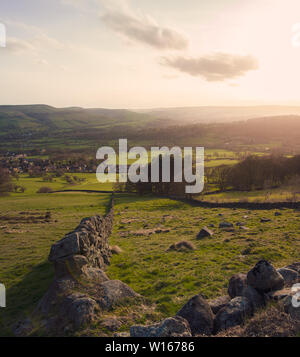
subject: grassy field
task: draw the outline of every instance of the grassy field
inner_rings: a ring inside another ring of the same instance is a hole
[[[134,321],[149,321],[172,315],[194,294],[201,293],[210,299],[225,293],[229,277],[236,272],[247,272],[258,260],[263,258],[268,260],[278,267],[299,260],[300,253],[299,212],[286,209],[280,211],[282,215],[275,217],[275,211],[252,210],[212,209],[197,207],[178,201],[150,196],[141,197],[136,195],[118,194],[116,198],[114,231],[110,239],[110,244],[119,246],[123,252],[113,257],[107,272],[110,279],[120,279],[146,298],[156,309],[152,315],[141,306]],[[94,174],[75,174],[80,177],[85,177],[86,181],[76,186],[67,185],[61,178],[52,183],[44,182],[39,178],[30,178],[25,175],[20,176],[18,184],[27,187],[25,193],[15,193],[0,199],[0,280],[7,288],[7,308],[0,311],[0,336],[9,335],[9,331],[14,322],[30,313],[47,289],[53,276],[53,267],[46,261],[51,245],[77,226],[82,218],[105,213],[110,198],[109,194],[68,193],[36,194],[37,189],[42,186],[49,186],[55,190],[62,189],[111,189],[110,184],[99,185]],[[197,249],[187,252],[166,251],[170,245],[183,240],[191,241]],[[229,232],[219,229],[219,223],[224,220],[235,224],[239,222],[246,226],[249,230],[242,230],[235,225],[235,232]],[[214,237],[197,240],[196,236],[203,226],[210,226],[214,233]],[[147,229],[166,228],[169,232],[148,235]],[[234,200],[243,198],[244,194],[229,193]],[[259,218],[271,218],[271,223],[261,223]],[[49,222],[45,219],[46,212],[51,212],[51,218]],[[128,311],[123,309],[120,314],[128,315]],[[93,328],[99,334],[99,328],[96,324]]]
[[[7,287],[7,308],[0,311],[0,336],[7,334],[10,326],[17,319],[24,316],[35,307],[38,301],[46,291],[53,277],[53,267],[47,260],[51,245],[77,226],[82,218],[105,213],[110,196],[97,194],[63,193],[65,194],[23,195],[13,195],[9,197],[0,197],[0,281]],[[51,220],[47,223],[44,217],[47,211],[51,212]]]
[[[287,263],[298,260],[300,254],[299,213],[291,210],[282,210],[282,216],[275,217],[275,211],[254,211],[192,207],[183,203],[167,199],[161,199],[152,197],[142,198],[123,195],[119,195],[116,200],[116,216],[115,231],[111,238],[111,244],[115,244],[121,247],[123,254],[114,257],[108,271],[110,278],[119,279],[127,283],[140,293],[149,298],[158,305],[158,309],[166,316],[175,313],[190,297],[200,292],[208,298],[212,298],[224,294],[227,287],[228,280],[232,274],[239,272],[246,272],[260,259],[266,259],[279,267]],[[182,240],[188,240],[196,246],[196,250],[188,252],[170,252],[166,251],[171,244]],[[243,223],[250,230],[241,230],[235,226],[235,232],[227,232],[218,228],[219,223],[225,220],[235,224],[239,222]],[[170,233],[137,236],[135,232],[156,227],[162,227],[170,229]],[[201,240],[196,239],[197,234],[203,226],[208,226],[212,224],[216,227],[211,228],[215,233],[214,237]],[[271,219],[271,223],[260,223],[261,217]]]
[[[90,190],[111,191],[113,188],[113,184],[108,182],[106,183],[98,183],[95,173],[80,173],[72,174],[72,173],[68,176],[76,176],[81,179],[84,179],[85,181],[78,183],[72,184],[68,184],[63,177],[56,178],[51,182],[46,182],[40,177],[32,178],[25,174],[20,175],[19,179],[14,181],[15,184],[26,188],[25,195],[32,195],[36,193],[40,188],[45,186],[50,188],[54,191],[65,190]],[[20,193],[13,193],[12,195],[16,196],[20,196]]]
[[[239,192],[241,191],[231,191],[218,193],[214,194],[204,195],[200,195],[195,199],[204,200],[210,202],[216,202],[220,203],[227,202],[255,202],[259,203],[270,202],[294,202],[300,200],[300,193],[296,191],[297,187],[293,187],[292,189],[285,188],[281,188],[271,189],[258,190]]]

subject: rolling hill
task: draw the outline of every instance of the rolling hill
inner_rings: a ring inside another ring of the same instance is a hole
[[[171,119],[177,122],[192,123],[211,123],[226,122],[241,121],[255,118],[291,115],[300,115],[300,106],[275,106],[212,106],[190,107],[166,108],[162,108],[139,110],[136,112],[148,114],[158,119]]]
[[[138,125],[148,123],[151,119],[149,115],[121,109],[116,110],[110,109],[85,109],[77,107],[67,108],[57,108],[45,105],[24,105],[19,106],[0,106],[0,130],[3,135],[6,132],[54,129],[73,129],[82,127],[87,128],[95,128],[108,127],[122,125]]]

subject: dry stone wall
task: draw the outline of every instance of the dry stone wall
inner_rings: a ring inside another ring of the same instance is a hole
[[[109,245],[109,237],[113,230],[114,202],[112,198],[110,209],[107,215],[103,217],[97,216],[83,219],[77,228],[52,246],[49,255],[49,261],[54,264],[55,273],[53,281],[48,290],[39,303],[32,317],[15,325],[12,331],[18,336],[30,335],[35,329],[42,330],[51,335],[64,335],[69,332],[79,329],[91,322],[104,310],[111,309],[123,300],[130,298],[134,299],[140,297],[130,287],[118,280],[110,280],[104,271],[110,263],[111,251]]]

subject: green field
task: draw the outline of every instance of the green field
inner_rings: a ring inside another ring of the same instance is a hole
[[[77,226],[82,218],[105,213],[107,205],[110,199],[109,195],[89,194],[76,193],[72,194],[66,193],[56,194],[33,195],[24,194],[12,195],[8,197],[0,197],[0,281],[7,287],[7,309],[1,309],[0,320],[1,329],[0,333],[2,337],[16,319],[25,315],[35,307],[37,302],[47,290],[53,276],[53,270],[52,265],[48,263],[47,259],[51,245]],[[48,210],[52,216],[49,223],[43,217]]]
[[[88,173],[78,173],[74,174],[70,173],[69,176],[76,176],[81,179],[84,179],[85,181],[78,183],[72,184],[68,184],[63,177],[55,178],[54,177],[53,182],[46,182],[40,177],[33,178],[26,174],[20,175],[19,179],[14,181],[15,184],[26,188],[25,195],[31,195],[36,193],[42,187],[50,187],[53,191],[68,190],[88,190],[111,191],[113,188],[113,184],[108,182],[106,183],[99,183],[96,177],[96,174]],[[12,193],[11,195],[19,197],[20,193]]]
[[[123,252],[119,255],[113,257],[107,272],[110,279],[120,279],[146,298],[150,305],[155,307],[156,313],[151,314],[143,308],[135,315],[134,321],[142,322],[156,320],[173,314],[194,294],[201,293],[209,298],[224,294],[228,280],[233,273],[246,272],[260,259],[265,258],[278,267],[300,259],[299,213],[291,210],[281,210],[282,216],[275,217],[275,211],[256,211],[221,209],[213,209],[194,207],[178,201],[150,196],[141,197],[136,195],[118,194],[116,198],[114,231],[110,239],[110,244],[119,246]],[[7,286],[7,308],[1,310],[1,320],[0,336],[9,335],[11,326],[18,320],[30,313],[47,289],[53,276],[53,269],[47,259],[51,245],[77,226],[82,218],[105,213],[110,198],[110,194],[67,193],[45,194],[35,194],[36,188],[41,184],[38,180],[24,177],[22,182],[27,182],[28,190],[23,194],[14,194],[0,198],[1,219],[0,224],[0,281]],[[196,246],[196,251],[182,252],[167,252],[169,245],[182,240],[189,240]],[[219,222],[224,220],[234,223],[243,222],[250,230],[244,231],[236,227],[235,232],[227,232],[218,228]],[[215,233],[213,237],[197,241],[196,236],[202,227],[212,225]],[[154,228],[167,228],[171,232],[149,235],[137,232]],[[260,217],[272,218],[272,223],[260,223]],[[52,216],[50,222],[45,221],[44,216],[48,210]],[[99,327],[97,323],[90,328],[99,334]],[[116,313],[128,315],[128,309]],[[121,330],[129,327],[127,323]],[[52,185],[61,184],[57,182]]]

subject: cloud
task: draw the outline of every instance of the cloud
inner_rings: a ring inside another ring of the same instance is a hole
[[[102,21],[112,30],[124,36],[130,40],[148,45],[161,50],[165,50],[169,49],[176,50],[183,50],[187,48],[188,42],[184,36],[176,31],[170,28],[160,26],[153,20],[146,16],[134,14],[125,7],[118,8],[107,6],[105,13],[101,17]]]
[[[140,13],[134,13],[130,7],[127,0],[61,0],[61,3],[65,5],[70,5],[81,11],[93,13],[90,10],[92,6],[101,9],[102,13],[100,17],[103,23],[109,28],[129,40],[145,44],[161,50],[165,50],[169,49],[174,50],[183,50],[187,48],[188,42],[184,35],[171,28],[165,27],[158,25],[156,21],[149,17]]]
[[[163,65],[171,67],[177,70],[195,77],[200,76],[204,78],[205,80],[210,82],[223,81],[240,77],[245,75],[249,71],[258,69],[258,63],[257,59],[249,55],[239,55],[224,53],[216,53],[196,58],[186,57],[180,56],[171,58],[163,57],[160,62]]]
[[[25,51],[34,51],[35,49],[35,47],[28,41],[21,39],[13,37],[9,37],[7,40],[6,46],[5,50],[8,51],[15,53],[21,53]]]

